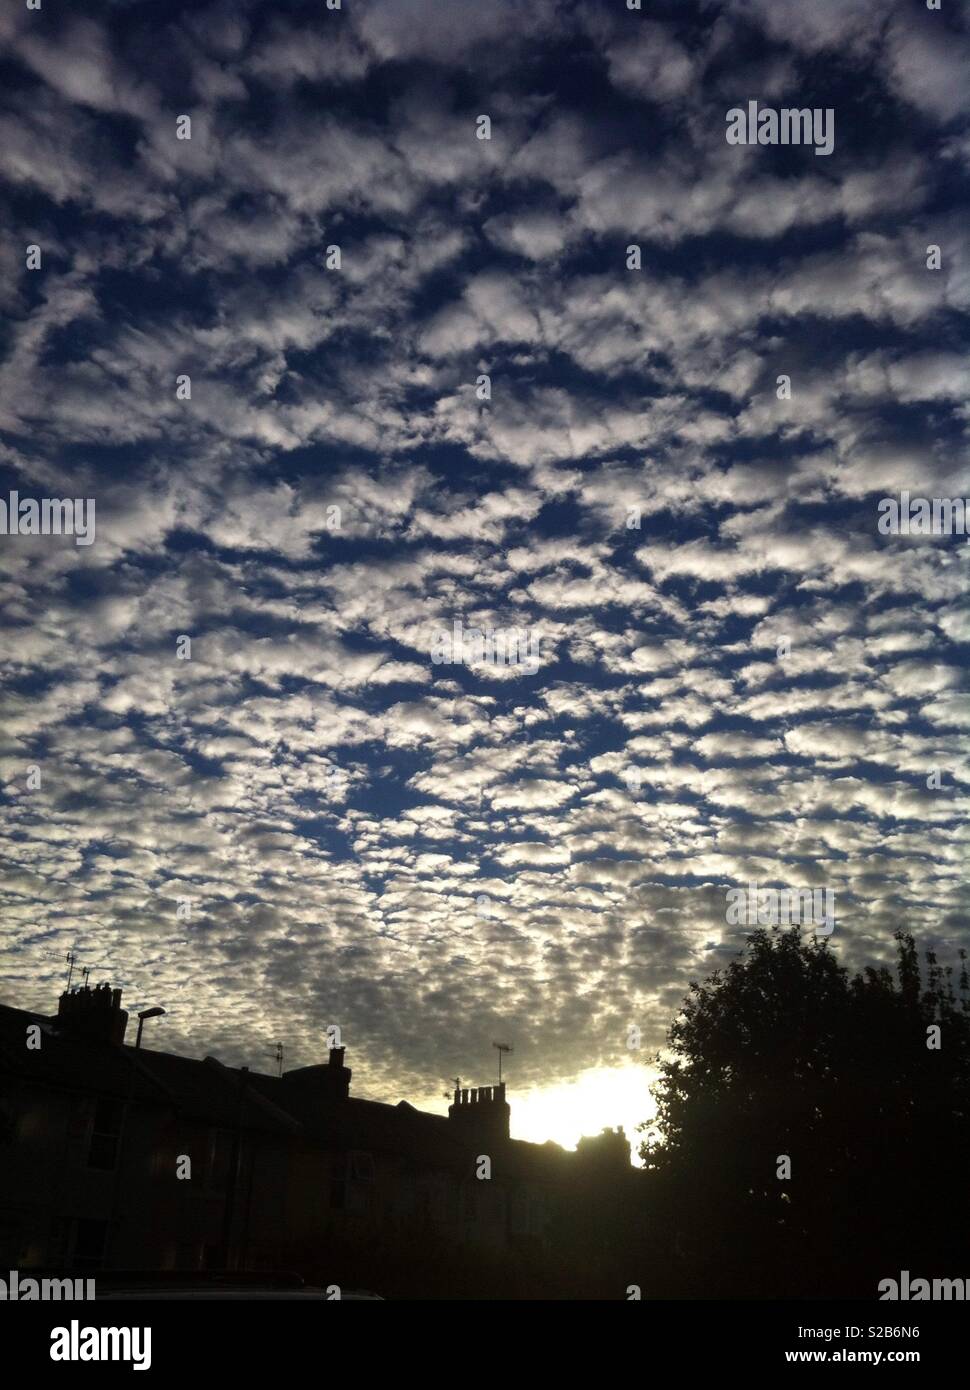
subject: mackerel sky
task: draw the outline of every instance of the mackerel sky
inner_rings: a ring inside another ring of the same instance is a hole
[[[542,0],[343,0],[342,7],[264,3],[7,3],[0,13],[0,496],[96,499],[96,539],[1,535],[3,682],[0,890],[5,1002],[52,1010],[69,950],[135,1007],[164,1004],[152,1044],[269,1070],[278,1040],[293,1066],[322,1059],[327,1024],[339,1024],[359,1094],[440,1105],[447,1078],[493,1079],[495,1038],[515,1044],[508,1075],[520,1091],[653,1059],[689,982],[724,964],[745,942],[725,921],[725,892],[750,882],[835,890],[834,948],[848,966],[887,961],[900,926],[951,960],[966,937],[968,539],[878,533],[881,497],[968,497],[970,50],[964,6],[867,0],[739,0],[725,4]],[[726,112],[749,102],[834,111],[835,149],[727,144]],[[433,634],[457,621],[534,633],[539,670],[433,664]]]

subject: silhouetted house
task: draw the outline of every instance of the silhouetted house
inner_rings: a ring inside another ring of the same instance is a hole
[[[0,1005],[0,1268],[301,1268],[327,1272],[328,1262],[361,1271],[372,1284],[396,1263],[412,1270],[424,1250],[463,1252],[480,1266],[487,1256],[536,1262],[609,1260],[629,1216],[631,1194],[642,1181],[621,1130],[582,1141],[577,1152],[510,1139],[505,1084],[456,1090],[447,1116],[350,1097],[351,1072],[339,1047],[323,1063],[271,1076],[123,1044],[127,1021],[119,991],[102,986],[64,993],[55,1019]]]

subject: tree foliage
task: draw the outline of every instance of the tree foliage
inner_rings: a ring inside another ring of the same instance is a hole
[[[962,1275],[968,1230],[961,1194],[970,1158],[970,996],[964,952],[957,979],[928,952],[923,972],[912,936],[897,932],[896,971],[875,967],[850,977],[822,938],[803,939],[798,929],[754,932],[745,953],[702,984],[694,984],[669,1034],[670,1055],[660,1062],[656,1122],[646,1127],[641,1153],[669,1207],[672,1253],[686,1292],[741,1296],[875,1296],[878,1280],[906,1268],[941,1277]],[[951,1192],[944,1215],[937,1198]]]

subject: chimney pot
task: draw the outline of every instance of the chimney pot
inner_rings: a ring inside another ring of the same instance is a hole
[[[119,1046],[123,1044],[129,1014],[120,1007],[122,989],[114,989],[106,982],[92,989],[87,984],[60,995],[57,1019],[64,1030],[89,1039]]]
[[[455,1091],[455,1099],[448,1112],[449,1118],[456,1126],[456,1132],[471,1142],[480,1143],[509,1140],[510,1110],[505,1098],[505,1083],[471,1088],[464,1088]]]

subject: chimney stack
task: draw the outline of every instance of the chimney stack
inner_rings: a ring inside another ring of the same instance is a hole
[[[475,1142],[508,1140],[510,1130],[510,1109],[505,1097],[505,1082],[470,1089],[466,1088],[455,1088],[453,1102],[448,1111],[449,1120],[456,1133]]]
[[[583,1136],[578,1140],[576,1152],[597,1168],[629,1168],[631,1164],[631,1148],[622,1126],[618,1126],[614,1129],[605,1126],[601,1134],[594,1136]]]
[[[122,989],[112,989],[106,981],[93,989],[86,985],[65,992],[60,996],[57,1019],[62,1031],[87,1040],[122,1046],[129,1014],[121,1008]]]
[[[352,1071],[344,1064],[345,1048],[330,1048],[327,1063],[295,1069],[285,1072],[281,1079],[284,1094],[309,1105],[323,1105],[346,1100],[349,1094]]]

